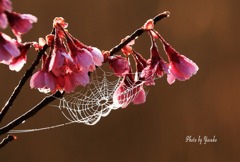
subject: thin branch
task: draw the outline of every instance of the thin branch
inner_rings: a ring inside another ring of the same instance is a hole
[[[2,109],[0,113],[0,124],[2,120],[6,114],[13,104],[13,103],[17,97],[21,90],[23,86],[26,82],[31,75],[32,77],[33,71],[34,71],[36,67],[39,63],[41,59],[43,54],[44,54],[48,47],[48,45],[44,45],[42,50],[38,52],[37,58],[36,58],[32,64],[32,65],[25,73],[21,79],[18,84],[15,88],[13,92],[9,98],[5,105]]]
[[[111,49],[110,52],[110,56],[111,56],[117,53],[118,52],[130,42],[135,39],[141,35],[145,32],[145,30],[141,28],[138,29],[130,35],[127,39]],[[170,12],[166,11],[162,13],[161,13],[153,18],[154,24],[156,24],[156,23],[164,18],[168,17],[170,16]]]
[[[12,135],[9,135],[1,141],[0,146],[0,150],[2,148],[7,144],[12,141],[16,139],[16,136]]]
[[[6,133],[10,130],[21,124],[26,120],[33,116],[48,104],[55,100],[56,98],[60,98],[62,97],[64,93],[62,93],[58,91],[56,93],[50,96],[45,97],[45,98],[34,107],[28,111],[24,114],[12,121],[8,124],[0,129],[0,135],[2,135]]]

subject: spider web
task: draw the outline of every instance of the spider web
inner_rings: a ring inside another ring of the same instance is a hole
[[[71,122],[79,123],[83,123],[89,125],[95,125],[102,117],[106,117],[111,111],[111,110],[115,110],[121,107],[125,107],[131,102],[132,102],[136,95],[139,93],[140,89],[139,87],[144,83],[140,81],[140,84],[134,84],[131,80],[127,78],[130,86],[125,86],[124,91],[117,95],[121,97],[119,99],[121,104],[116,104],[113,99],[113,95],[120,83],[122,78],[116,78],[113,73],[107,72],[100,68],[99,67],[98,72],[94,71],[91,75],[91,81],[89,85],[85,88],[80,87],[80,90],[76,92],[61,99],[60,100],[58,107],[67,120]]]
[[[91,73],[90,78],[90,83],[85,87],[80,87],[74,92],[70,94],[66,94],[63,98],[58,99],[60,104],[56,105],[50,105],[56,107],[60,110],[63,115],[68,121],[68,122],[62,124],[46,127],[34,129],[16,130],[12,130],[8,133],[21,133],[38,131],[43,130],[60,127],[71,124],[76,123],[83,123],[89,125],[95,125],[102,117],[106,117],[111,111],[111,110],[115,110],[121,107],[125,107],[132,102],[140,90],[140,86],[145,82],[141,81],[138,81],[138,84],[134,84],[132,80],[128,78],[125,79],[128,83],[128,86],[123,86],[124,91],[117,95],[121,96],[118,104],[114,103],[113,99],[113,95],[116,90],[121,83],[122,79],[117,77],[111,72],[105,72],[100,66],[98,69]]]
[[[114,103],[113,105],[113,94],[120,82],[119,78],[114,80],[113,78],[113,73],[105,72],[101,69],[100,69],[102,74],[100,75],[96,72],[91,73],[91,81],[89,85],[85,88],[80,87],[80,90],[76,92],[61,99],[60,100],[58,107],[61,111],[62,113],[69,121],[79,123],[83,123],[89,125],[93,125],[97,123],[100,119],[102,117],[103,117],[107,116],[110,112],[110,111],[114,109],[118,109]]]

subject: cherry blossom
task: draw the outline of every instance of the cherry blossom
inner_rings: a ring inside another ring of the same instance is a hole
[[[50,46],[50,50],[49,54],[44,53],[46,58],[43,62],[43,67],[40,71],[46,72],[50,74],[54,77],[55,86],[54,90],[45,82],[41,84],[48,88],[53,92],[57,90],[64,91],[68,93],[74,91],[77,86],[85,86],[90,83],[89,72],[95,71],[95,66],[101,66],[104,59],[102,52],[98,48],[94,47],[88,46],[84,44],[72,36],[66,29],[68,25],[62,17],[58,17],[53,20],[54,34],[47,35],[46,40],[41,39],[39,43],[35,43],[34,46],[36,50],[41,50],[44,43]],[[35,86],[36,84],[32,84],[32,88],[40,88]],[[37,82],[36,79],[33,79],[32,83]],[[40,72],[38,75],[43,76]]]
[[[20,43],[21,41],[21,35],[27,33],[32,27],[32,23],[36,23],[37,22],[37,18],[34,16],[30,14],[22,14],[14,12],[7,12],[6,10],[5,14],[6,13],[9,24],[11,27],[14,34],[17,38]]]
[[[163,39],[161,35],[159,35],[159,37],[163,45],[165,51],[168,56],[168,58],[170,62],[168,68],[169,68],[168,73],[169,71],[167,80],[169,84],[171,84],[175,82],[175,79],[182,81],[188,80],[192,75],[196,74],[199,68],[198,67],[193,61],[186,57],[187,56],[182,55],[177,51],[169,44]]]

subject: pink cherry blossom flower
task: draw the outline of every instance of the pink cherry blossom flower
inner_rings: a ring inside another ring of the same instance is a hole
[[[91,71],[95,70],[95,66],[101,66],[104,59],[102,52],[97,48],[95,47],[91,47],[84,44],[70,34],[66,32],[65,33],[68,44],[70,51],[72,59],[73,58],[77,64],[85,68],[89,69],[89,71]]]
[[[19,42],[21,42],[21,35],[27,33],[32,27],[32,23],[36,23],[37,22],[37,18],[34,16],[30,14],[22,14],[14,12],[4,12],[6,13],[9,24],[10,25],[15,36],[17,37]]]
[[[10,60],[14,57],[18,57],[20,54],[20,50],[18,48],[16,40],[12,39],[7,35],[3,33],[0,32],[0,62],[6,64],[8,64]]]
[[[188,80],[192,75],[196,74],[199,68],[198,67],[193,61],[186,57],[187,56],[182,55],[178,52],[169,44],[159,35],[159,37],[163,45],[164,49],[168,56],[170,62],[169,65],[168,76],[167,80],[169,84],[171,84],[175,82],[175,79],[182,81]]]
[[[111,69],[113,69],[115,75],[120,77],[125,75],[129,73],[130,69],[130,67],[129,63],[127,59],[119,55],[114,55],[116,56],[109,56],[107,61],[108,61],[109,64]]]
[[[154,39],[150,33],[152,45],[150,50],[151,56],[151,57],[147,62],[148,65],[143,70],[140,77],[145,79],[145,83],[147,86],[151,85],[155,85],[155,83],[154,81],[156,77],[162,77],[165,71],[166,73],[167,69],[167,65],[165,61],[161,58],[156,44]]]

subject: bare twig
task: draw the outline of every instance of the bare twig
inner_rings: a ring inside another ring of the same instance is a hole
[[[110,52],[110,56],[111,56],[117,53],[118,52],[130,42],[135,39],[141,35],[145,32],[145,30],[141,28],[138,29],[130,35],[127,39],[111,49]],[[153,18],[154,24],[156,24],[156,23],[164,18],[169,17],[170,13],[171,12],[166,11],[162,13],[161,13]]]
[[[24,84],[25,84],[29,77],[31,77],[34,70],[39,63],[41,59],[43,54],[44,54],[48,47],[48,45],[44,45],[42,50],[38,53],[37,57],[32,64],[32,65],[25,73],[19,82],[19,83],[15,88],[12,94],[9,98],[5,105],[2,109],[0,113],[0,124],[2,120],[8,111],[11,107],[13,103],[17,97],[21,90]]]
[[[62,97],[64,93],[62,93],[58,91],[56,93],[50,96],[45,97],[41,102],[31,109],[24,114],[12,121],[8,124],[0,129],[0,135],[2,135],[6,133],[10,130],[21,124],[26,120],[33,116],[38,112],[44,107],[48,104],[55,100],[56,98],[60,98]]]
[[[12,135],[9,135],[1,141],[0,145],[0,149],[10,142],[16,139],[16,136]]]

